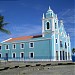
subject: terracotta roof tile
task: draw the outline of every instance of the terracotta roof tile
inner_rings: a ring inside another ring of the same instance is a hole
[[[4,41],[7,42],[12,42],[22,40],[28,40],[32,38],[35,38],[42,37],[42,35],[37,35],[33,36],[24,36],[15,38],[11,38],[11,39]]]
[[[5,41],[8,42],[12,42],[22,40],[27,40],[33,38],[33,36],[23,36],[21,37],[13,38],[9,40]]]

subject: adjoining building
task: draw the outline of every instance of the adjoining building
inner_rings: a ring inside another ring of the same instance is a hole
[[[42,35],[28,36],[19,37],[15,38],[11,38],[6,40],[1,43],[0,44],[0,60],[16,61],[64,61],[71,60],[71,45],[69,33],[67,36],[66,30],[65,32],[63,21],[61,19],[59,22],[57,15],[57,13],[56,15],[50,7],[49,7],[48,11],[47,11],[45,16],[43,13],[42,22]]]

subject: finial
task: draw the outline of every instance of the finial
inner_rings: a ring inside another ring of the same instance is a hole
[[[56,17],[57,19],[57,15],[56,13]]]
[[[68,35],[69,37],[69,32]]]
[[[60,20],[60,25],[63,25],[63,20]]]
[[[49,5],[49,11],[51,9]]]
[[[44,16],[44,12],[43,15],[43,20],[45,17]]]

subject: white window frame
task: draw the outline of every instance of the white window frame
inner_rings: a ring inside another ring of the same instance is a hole
[[[29,52],[29,58],[34,59],[34,52]],[[31,57],[31,53],[33,53],[33,58]]]
[[[2,44],[1,46],[0,44],[1,48],[0,50],[2,50]]]
[[[23,53],[25,52],[20,52],[20,59],[21,57],[21,53],[25,54]],[[23,56],[22,60],[24,58]]]
[[[8,49],[6,49],[7,44],[6,46],[5,44],[5,50],[10,50],[9,48],[9,44],[8,46]]]
[[[45,25],[45,30],[50,30],[50,22],[48,20]],[[47,22],[49,22],[49,29],[47,29]]]
[[[12,54],[12,58],[15,59],[16,57],[16,52],[13,52]],[[15,58],[13,58],[13,54],[15,53]]]
[[[16,44],[15,44],[12,44],[12,49],[13,49],[16,49]],[[15,48],[14,47],[14,45],[15,45]]]
[[[1,54],[0,52],[1,56],[0,58],[2,58],[2,52]]]
[[[25,48],[25,44],[24,43],[20,43],[20,49],[25,49],[23,48],[22,48],[22,44],[23,44]]]
[[[34,42],[29,42],[29,47],[29,48],[34,48]],[[33,47],[31,47],[31,45],[30,44],[33,43]]]

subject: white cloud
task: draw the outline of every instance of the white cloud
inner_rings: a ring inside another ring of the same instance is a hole
[[[25,36],[36,35],[41,34],[42,31],[40,30],[42,30],[41,27],[42,29],[41,25],[36,25],[29,24],[25,25],[14,25],[11,29],[12,32],[11,33],[13,34],[9,35],[5,34],[4,36],[4,33],[1,33],[0,36],[0,42],[9,38],[12,38],[21,36]],[[5,36],[6,36],[6,37],[5,38]]]
[[[75,8],[71,9],[63,10],[58,14],[59,18],[59,19],[63,19],[64,23],[64,26],[68,34],[69,33],[71,37],[71,38],[75,38],[75,25],[74,27],[75,23]]]
[[[70,35],[71,37],[75,37],[75,28],[66,28],[66,30]]]
[[[74,18],[75,20],[75,9],[66,9],[68,10],[63,10],[58,14],[60,19],[63,19],[64,23],[75,23]]]
[[[33,25],[29,24],[27,25],[17,25],[19,26],[16,25],[12,28],[13,32],[12,30],[12,35],[10,36],[14,35],[15,37],[19,36],[23,36],[34,35],[41,34],[42,31],[41,30],[42,26],[41,28],[41,25]],[[16,33],[16,34],[15,35],[15,33]]]

